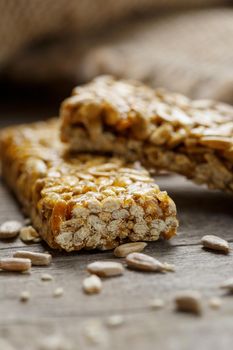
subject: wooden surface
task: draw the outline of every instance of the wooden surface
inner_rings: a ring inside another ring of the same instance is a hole
[[[33,267],[31,274],[19,274],[0,272],[0,350],[36,350],[118,349],[125,350],[131,349],[138,350],[157,349],[176,350],[190,349],[207,350],[232,349],[233,335],[233,296],[227,295],[217,287],[225,278],[233,277],[233,251],[227,256],[203,251],[200,244],[200,238],[205,234],[216,234],[228,239],[233,250],[233,197],[216,191],[209,191],[203,187],[196,186],[180,177],[174,175],[155,178],[161,188],[167,190],[177,204],[180,223],[179,235],[170,242],[156,242],[148,245],[145,252],[164,261],[175,264],[177,272],[164,274],[139,273],[127,270],[124,276],[103,280],[103,293],[89,297],[84,294],[81,287],[83,278],[87,275],[85,271],[87,263],[99,259],[114,259],[111,252],[102,252],[64,254],[53,252],[53,262],[49,268]],[[173,295],[183,289],[193,289],[201,291],[203,295],[204,314],[200,317],[174,312]],[[10,219],[23,219],[18,205],[1,182],[0,189],[0,222]],[[37,251],[49,250],[47,246],[39,244],[27,246],[18,240],[7,242],[0,241],[0,256],[10,256],[19,248]],[[116,314],[124,316],[124,324],[115,328],[106,327],[108,317]],[[208,301],[211,296],[222,296],[223,304],[220,310],[209,309]],[[167,305],[161,310],[153,310],[148,305],[155,296],[164,299]],[[30,291],[32,297],[28,303],[19,302],[19,295],[24,290]],[[43,272],[51,273],[55,279],[51,282],[41,282],[40,277]],[[55,298],[51,295],[56,287],[63,287],[64,295],[60,298]],[[0,124],[5,125],[16,121],[12,114],[7,118],[0,117]],[[29,119],[26,115],[16,120],[22,122]]]

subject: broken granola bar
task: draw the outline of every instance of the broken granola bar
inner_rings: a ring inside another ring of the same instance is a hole
[[[228,105],[207,100],[199,100],[193,101],[182,95],[165,91],[160,89],[154,90],[138,82],[118,80],[108,76],[104,76],[95,79],[91,83],[74,89],[73,96],[64,101],[61,108],[62,129],[61,130],[62,140],[68,143],[71,149],[75,151],[90,151],[109,152],[120,155],[124,155],[128,160],[139,160],[148,168],[162,169],[178,173],[183,175],[199,184],[206,184],[211,188],[221,189],[233,193],[233,107]]]
[[[141,168],[138,164],[126,163],[120,159],[93,155],[84,155],[72,156],[64,150],[64,146],[59,140],[59,124],[57,120],[8,128],[2,132],[0,144],[1,149],[2,171],[4,179],[22,204],[27,215],[31,217],[33,225],[44,240],[52,247],[68,251],[84,249],[111,249],[124,242],[133,241],[153,241],[161,237],[168,239],[175,235],[177,227],[176,210],[175,204],[165,192],[160,191],[158,187],[145,169]]]

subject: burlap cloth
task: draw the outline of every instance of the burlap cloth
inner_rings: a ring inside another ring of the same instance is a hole
[[[141,79],[153,86],[163,86],[186,94],[192,97],[209,97],[233,103],[233,9],[229,7],[223,7],[211,8],[210,5],[224,4],[224,1],[210,0],[117,0],[42,0],[0,0],[0,73],[9,79],[32,83],[58,81],[68,81],[74,84],[85,81],[99,74],[110,73],[118,76]],[[182,6],[187,9],[181,11]]]

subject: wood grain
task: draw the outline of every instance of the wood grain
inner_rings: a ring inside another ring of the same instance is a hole
[[[87,263],[100,259],[115,259],[112,252],[85,252],[68,254],[52,251],[53,261],[50,267],[33,267],[31,274],[21,274],[0,272],[0,349],[40,350],[113,349],[127,350],[131,348],[136,350],[152,349],[181,350],[208,349],[215,350],[232,348],[232,337],[233,297],[226,294],[217,287],[225,278],[233,277],[233,198],[225,194],[194,185],[177,175],[157,176],[156,181],[162,189],[167,190],[177,204],[180,222],[179,235],[170,242],[157,242],[149,244],[145,252],[161,260],[174,264],[177,272],[164,274],[143,273],[127,270],[123,276],[103,280],[103,292],[98,295],[88,296],[82,292],[82,279],[87,276],[86,267]],[[180,314],[174,311],[173,299],[174,293],[183,289],[199,289],[203,296],[204,312],[202,317]],[[23,219],[19,206],[2,182],[0,188],[0,222],[10,219]],[[230,241],[231,253],[227,256],[208,252],[201,249],[200,240],[204,234],[216,234]],[[9,242],[0,241],[0,257],[11,256],[18,248],[36,251],[50,250],[45,244],[26,245],[17,239]],[[111,329],[106,326],[106,318],[115,314],[124,315],[124,325]],[[208,307],[208,299],[212,296],[220,296],[223,300],[222,308],[216,312]],[[147,306],[153,297],[163,298],[166,303],[166,308],[156,311]],[[30,291],[32,297],[27,304],[19,301],[20,293],[24,290]],[[88,339],[86,332],[93,327],[93,321],[99,332],[95,340]],[[55,298],[51,295],[56,287],[64,287],[64,295],[60,298]],[[43,272],[53,274],[54,280],[50,282],[42,282],[40,278]]]

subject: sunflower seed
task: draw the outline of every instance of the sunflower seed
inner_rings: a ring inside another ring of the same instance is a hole
[[[199,292],[198,291],[194,291],[190,290],[192,291],[183,291],[179,293],[175,296],[175,302],[177,311],[192,313],[198,315],[200,315],[202,312],[201,296]]]
[[[147,245],[147,243],[143,242],[132,242],[134,243],[129,243],[123,244],[115,248],[114,253],[115,256],[118,257],[125,257],[129,254],[135,252],[140,252],[144,250],[144,249]]]
[[[22,258],[3,258],[1,259],[0,260],[0,269],[8,271],[22,272],[30,270],[31,266],[31,260]]]
[[[13,221],[7,221],[0,225],[0,239],[8,239],[16,237],[19,233],[22,227],[22,223],[21,222],[12,220]]]
[[[127,254],[126,260],[127,266],[132,269],[137,270],[152,272],[163,272],[164,270],[164,265],[158,260],[148,255],[141,253],[132,253],[128,255]]]
[[[101,277],[109,277],[113,276],[122,275],[124,271],[124,268],[122,264],[117,262],[105,261],[98,261],[91,263],[86,267],[89,273],[97,275]]]
[[[32,265],[41,266],[47,266],[51,263],[52,257],[50,254],[41,253],[37,252],[27,251],[18,251],[13,254],[14,257],[25,258],[31,259]]]
[[[201,242],[204,248],[210,249],[212,250],[221,252],[227,254],[229,253],[229,245],[227,241],[217,236],[213,235],[206,235],[202,237]]]

